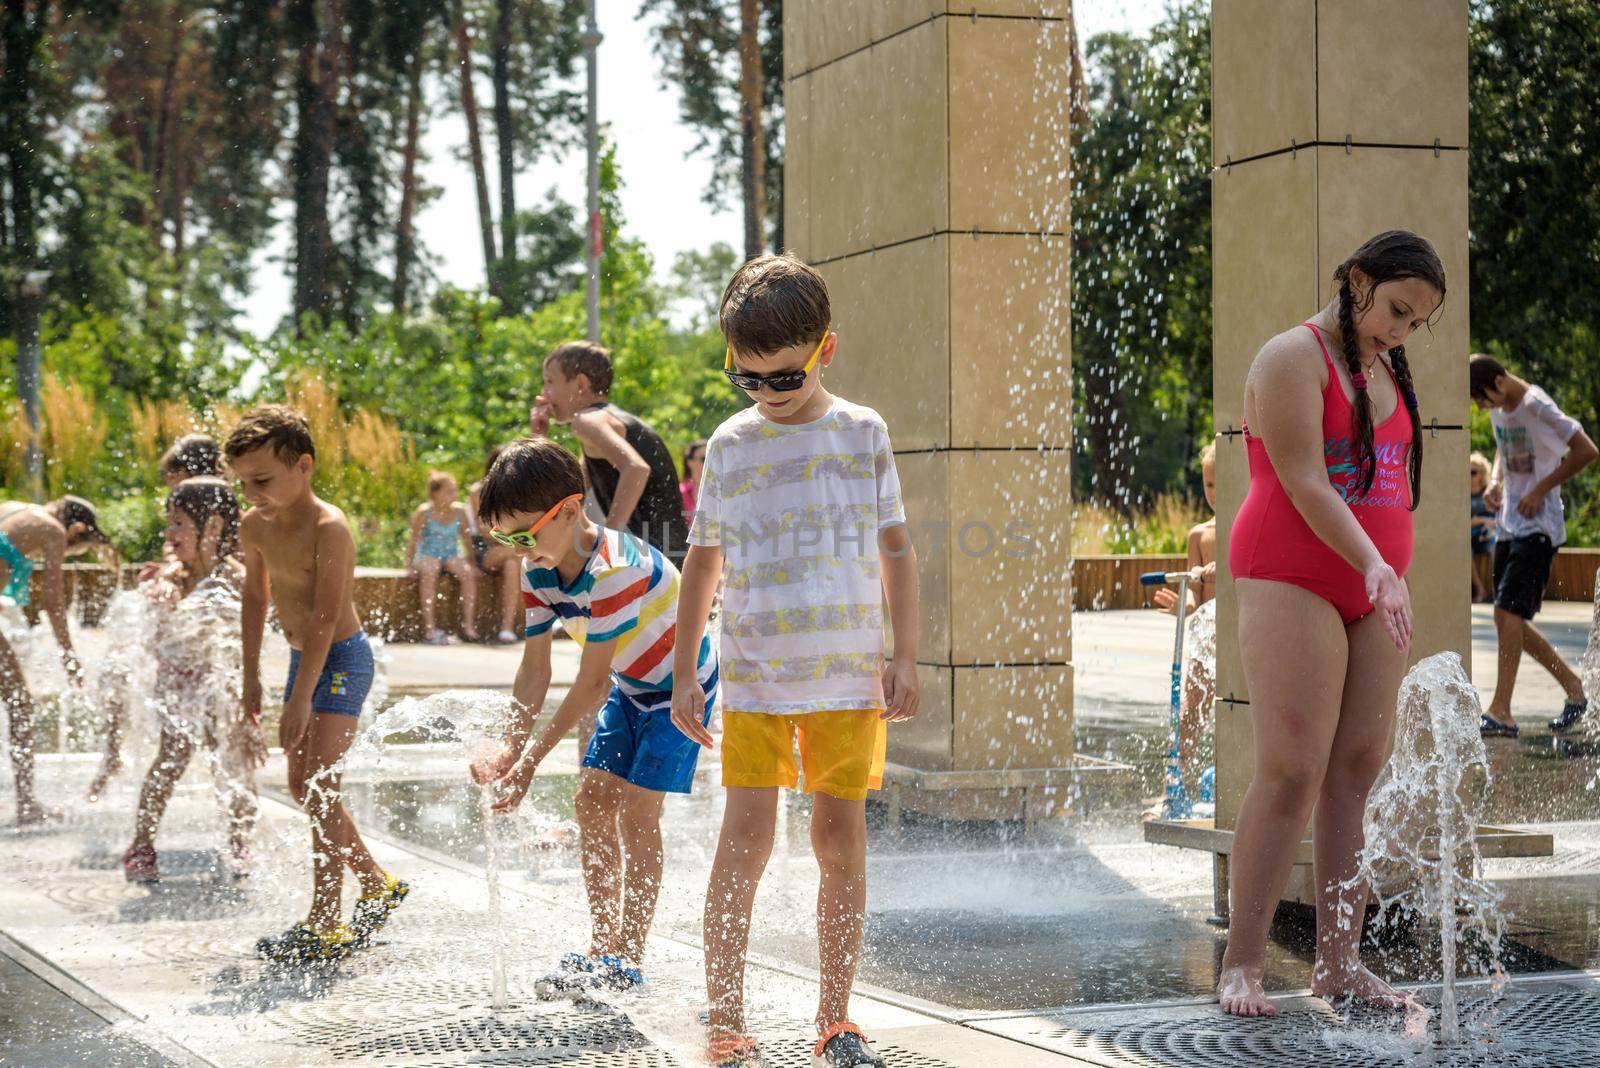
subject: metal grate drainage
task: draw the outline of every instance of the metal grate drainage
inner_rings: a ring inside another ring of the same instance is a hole
[[[1433,1042],[1433,1027],[1426,1037],[1401,1038],[1395,1016],[1358,1012],[1342,1017],[1313,999],[1302,999],[1273,1019],[1244,1020],[1223,1015],[1212,1005],[1133,1009],[988,1021],[980,1027],[1109,1068],[1273,1068],[1407,1068],[1420,1064],[1451,1068],[1600,1068],[1600,1044],[1594,1039],[1593,1022],[1600,1017],[1600,983],[1577,981],[1517,984],[1496,998],[1477,986],[1466,994],[1460,1013],[1462,1041],[1446,1049]],[[1437,993],[1423,995],[1423,1001],[1436,1005]]]

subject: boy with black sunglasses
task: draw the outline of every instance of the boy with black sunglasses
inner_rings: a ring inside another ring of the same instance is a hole
[[[575,811],[580,830],[583,875],[593,924],[587,953],[567,953],[535,989],[542,998],[574,996],[600,988],[623,992],[644,985],[641,963],[661,881],[662,849],[659,822],[666,793],[689,793],[699,748],[673,725],[670,708],[679,575],[673,564],[658,549],[626,533],[596,525],[583,513],[583,473],[574,455],[550,439],[529,437],[504,447],[480,486],[479,515],[493,539],[522,553],[522,594],[526,610],[524,654],[513,687],[515,713],[500,754],[471,764],[472,779],[496,787],[496,811],[512,811],[525,796],[537,767],[584,716],[599,709],[598,723],[584,755]],[[545,729],[527,745],[551,683],[551,630],[556,617],[583,648],[577,678]],[[709,640],[703,638],[687,669],[704,695],[700,723],[708,722],[718,687],[717,658]]]
[[[713,741],[697,711],[705,698],[688,669],[697,655],[719,576],[726,575],[721,645],[728,668],[723,714],[722,779],[728,795],[705,907],[704,930],[709,1002],[709,1063],[724,1068],[764,1065],[759,1039],[745,1030],[744,975],[753,902],[773,841],[779,787],[795,789],[803,769],[805,790],[813,795],[811,838],[821,871],[817,918],[821,980],[814,1058],[828,1068],[884,1068],[847,1011],[866,919],[866,794],[882,786],[887,722],[908,719],[918,712],[916,559],[909,539],[888,429],[876,411],[832,395],[821,380],[836,351],[827,286],[815,270],[790,255],[753,258],[738,270],[723,295],[719,321],[728,344],[724,373],[756,403],[722,424],[709,441],[680,596],[672,713],[678,728],[705,747]],[[893,657],[884,656],[884,602],[894,631]]]

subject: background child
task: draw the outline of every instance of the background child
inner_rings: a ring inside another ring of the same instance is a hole
[[[196,747],[208,753],[215,788],[230,818],[231,873],[238,878],[250,874],[250,835],[257,813],[254,771],[267,756],[258,721],[246,716],[240,693],[240,599],[244,567],[235,559],[240,511],[231,487],[219,478],[205,477],[183,480],[169,496],[166,548],[181,569],[176,575],[160,574],[140,584],[155,620],[151,640],[157,665],[153,700],[161,728],[159,748],[140,794],[133,841],[122,857],[128,881],[156,882],[160,875],[154,837],[174,787],[181,778]]]
[[[1588,707],[1579,678],[1531,622],[1538,611],[1557,549],[1567,539],[1560,486],[1592,462],[1600,453],[1580,425],[1561,410],[1544,390],[1513,375],[1493,357],[1476,353],[1469,360],[1469,387],[1475,405],[1488,410],[1496,438],[1496,458],[1484,499],[1496,512],[1497,539],[1494,552],[1495,618],[1499,646],[1498,671],[1494,696],[1481,722],[1484,735],[1516,737],[1520,730],[1511,715],[1512,693],[1524,649],[1561,684],[1567,696],[1562,712],[1548,723],[1552,732],[1564,732],[1579,723]]]
[[[160,462],[162,478],[169,489],[174,489],[186,479],[196,477],[223,477],[222,450],[216,441],[205,433],[191,433],[178,438],[163,455]]]
[[[1214,608],[1202,616],[1201,607],[1214,603],[1217,553],[1217,521],[1215,515],[1191,528],[1187,540],[1187,566],[1199,581],[1191,581],[1188,587],[1183,700],[1179,722],[1179,749],[1180,769],[1187,773],[1194,753],[1208,725],[1214,699],[1214,637],[1211,646],[1209,663],[1197,640],[1197,631],[1208,625],[1214,634],[1215,621]],[[1216,446],[1210,442],[1200,453],[1203,495],[1209,509],[1215,510],[1216,492]],[[1159,611],[1176,615],[1177,595],[1171,588],[1161,587],[1155,591],[1154,598]],[[1159,814],[1160,801],[1144,814],[1149,818]]]
[[[1471,572],[1473,601],[1478,602],[1490,601],[1490,582],[1492,578],[1492,561],[1495,543],[1495,510],[1486,503],[1485,496],[1491,473],[1490,463],[1482,454],[1474,452],[1469,456],[1469,473],[1472,563]]]
[[[490,536],[509,539],[525,554],[526,645],[513,690],[518,712],[501,755],[471,766],[476,782],[495,782],[501,794],[495,809],[506,812],[521,802],[539,765],[583,716],[604,705],[585,752],[575,808],[580,828],[584,879],[593,924],[588,954],[564,954],[555,972],[539,983],[540,996],[549,997],[603,986],[620,991],[641,985],[646,938],[654,915],[663,862],[659,822],[666,793],[689,793],[699,748],[673,725],[670,706],[679,573],[660,551],[622,532],[600,528],[584,515],[582,471],[576,458],[559,445],[541,437],[508,445],[486,478],[480,500],[481,518],[496,525]],[[532,748],[526,747],[551,679],[551,628],[558,615],[583,648],[577,678]],[[717,662],[708,640],[703,640],[687,669],[706,695],[696,722],[707,723],[717,688]]]
[[[605,515],[605,527],[615,530],[628,530],[676,561],[681,559],[687,547],[687,529],[675,467],[668,447],[652,427],[609,401],[613,370],[609,351],[589,341],[572,341],[558,346],[545,361],[543,388],[529,417],[534,436],[545,436],[551,421],[568,424],[581,444],[587,486]]]
[[[308,919],[257,943],[258,954],[280,961],[336,959],[370,940],[408,893],[410,887],[382,871],[365,846],[340,795],[342,759],[356,736],[358,718],[374,677],[374,656],[353,605],[354,541],[344,514],[312,493],[315,448],[304,416],[288,406],[266,405],[247,413],[229,436],[224,451],[251,507],[240,523],[246,573],[242,595],[243,700],[247,714],[259,720],[262,697],[259,662],[269,598],[292,652],[278,736],[287,761],[290,793],[309,815],[312,833],[313,894]],[[359,879],[363,892],[349,927],[340,922],[343,872],[347,866]]]
[[[706,696],[693,676],[719,573],[727,569],[721,651],[726,670],[722,767],[728,797],[703,914],[712,1063],[730,1067],[764,1063],[757,1039],[745,1032],[744,974],[754,896],[773,844],[779,788],[797,786],[796,743],[813,803],[810,839],[821,870],[817,917],[821,980],[814,1056],[829,1067],[884,1065],[847,1012],[866,918],[866,795],[881,786],[886,744],[885,721],[909,718],[918,711],[916,558],[909,540],[888,430],[877,412],[830,395],[820,378],[836,352],[827,287],[816,271],[791,256],[764,256],[745,263],[725,288],[720,316],[729,379],[757,403],[723,423],[711,437],[684,576],[675,653],[673,720],[682,731],[708,747],[713,739],[699,718]],[[886,593],[894,637],[893,659],[885,665],[883,608]]]
[[[695,509],[705,456],[706,442],[698,439],[686,447],[683,453],[683,479],[678,483],[686,520],[692,520],[692,515]]]
[[[521,558],[515,549],[495,542],[480,528],[479,507],[484,479],[470,484],[467,512],[472,534],[473,558],[478,569],[487,575],[499,575],[501,584],[501,616],[499,630],[494,639],[495,644],[513,644],[521,640],[518,619],[523,610],[520,589],[522,575]],[[484,470],[485,479],[505,446],[497,445],[488,450]]]
[[[470,641],[479,640],[474,621],[477,571],[469,562],[472,545],[467,509],[456,500],[457,486],[454,476],[442,471],[430,472],[428,483],[429,500],[418,506],[412,517],[411,536],[407,551],[407,569],[418,575],[425,642],[445,645],[450,639],[434,626],[437,585],[441,571],[454,575],[460,584],[463,635]]]

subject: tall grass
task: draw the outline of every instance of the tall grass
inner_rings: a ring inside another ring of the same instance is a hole
[[[1074,504],[1072,542],[1074,556],[1141,553],[1183,554],[1187,549],[1188,532],[1195,525],[1210,517],[1210,512],[1199,502],[1179,494],[1164,494],[1125,515],[1111,508],[1085,503]]]
[[[345,415],[336,389],[312,371],[304,371],[285,383],[286,402],[300,410],[307,420],[317,452],[315,484],[318,493],[355,516],[399,516],[424,495],[425,473],[418,464],[412,440],[390,419],[378,411],[364,409]]]
[[[40,444],[45,456],[45,476],[49,494],[53,497],[76,492],[99,481],[98,467],[104,460],[104,446],[108,431],[107,420],[88,391],[73,379],[62,379],[53,374],[46,374],[41,389],[41,425]]]

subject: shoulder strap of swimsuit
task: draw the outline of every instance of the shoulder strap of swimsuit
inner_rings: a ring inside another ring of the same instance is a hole
[[[1318,343],[1331,376],[1331,381],[1337,381],[1337,376],[1334,372],[1332,359],[1321,332],[1316,326],[1308,321],[1301,324],[1312,332]]]

